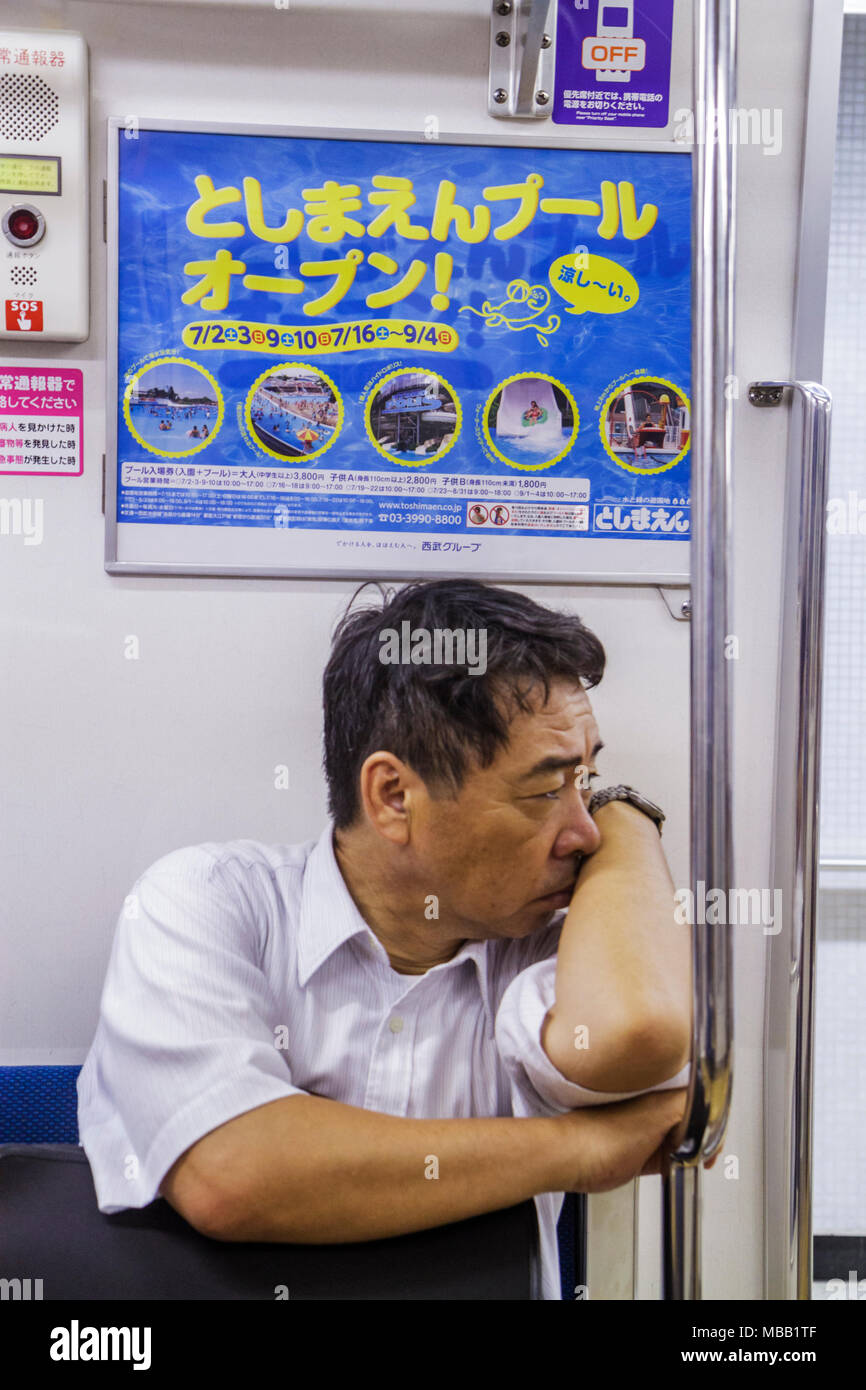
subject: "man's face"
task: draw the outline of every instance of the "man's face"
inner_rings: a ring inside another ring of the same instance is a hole
[[[600,834],[587,809],[590,793],[587,777],[595,772],[595,757],[602,744],[586,691],[567,682],[554,682],[546,705],[540,691],[531,714],[517,714],[510,727],[510,742],[488,769],[471,769],[456,799],[423,797],[412,818],[415,879],[422,893],[438,895],[440,921],[444,929],[471,939],[527,936],[545,925],[557,909],[568,907],[581,854],[592,853],[600,843]]]

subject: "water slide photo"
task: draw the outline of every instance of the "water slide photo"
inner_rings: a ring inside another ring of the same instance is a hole
[[[577,411],[569,392],[559,383],[548,377],[523,373],[503,383],[491,397],[485,412],[485,430],[489,443],[499,457],[513,466],[531,469],[548,467],[568,453],[575,437],[578,423]]]
[[[393,461],[409,466],[422,465],[442,456],[455,442],[460,432],[461,416],[459,404],[452,388],[438,374],[421,369],[394,372],[383,378],[368,405],[367,423],[369,435],[379,452]]]
[[[645,376],[633,378],[624,383],[609,397],[602,410],[600,423],[602,439],[606,450],[614,461],[633,472],[659,472],[667,469],[683,458],[688,449],[691,434],[690,423],[690,405],[687,397],[674,383],[663,379]]]

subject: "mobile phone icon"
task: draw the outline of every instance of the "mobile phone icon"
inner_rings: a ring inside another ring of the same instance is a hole
[[[625,40],[633,38],[634,22],[634,0],[616,0],[615,4],[607,0],[598,0],[597,33],[598,37]],[[623,68],[606,67],[596,69],[596,80],[629,83],[631,76],[630,71]]]

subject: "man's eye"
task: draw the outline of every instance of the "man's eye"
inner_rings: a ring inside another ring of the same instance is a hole
[[[585,791],[591,789],[585,783],[590,783],[595,779],[599,778],[600,774],[596,771],[587,774],[586,769],[582,769],[575,775],[574,784],[579,789]],[[558,799],[560,795],[566,788],[568,784],[563,784],[555,789],[546,792],[535,794],[535,799]]]

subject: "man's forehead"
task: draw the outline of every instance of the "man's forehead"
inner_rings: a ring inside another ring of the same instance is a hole
[[[526,701],[527,711],[519,711],[525,720],[541,718],[549,722],[559,720],[564,716],[573,719],[577,718],[594,717],[588,693],[582,685],[562,680],[554,680],[550,685],[546,696],[543,687],[537,685],[528,693]]]
[[[528,756],[530,766],[547,754],[573,758],[577,762],[591,757],[601,742],[598,726],[588,695],[583,687],[558,682],[552,685],[546,702],[542,690],[532,699],[530,712],[520,711],[512,720],[509,731],[509,747],[504,752],[509,763],[526,762]]]

